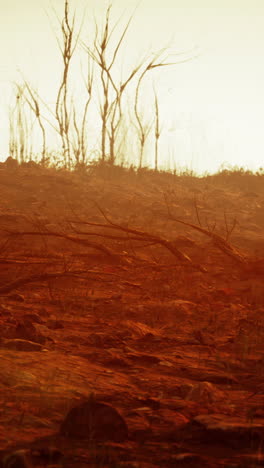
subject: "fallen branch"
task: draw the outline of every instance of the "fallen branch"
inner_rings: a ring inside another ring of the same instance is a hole
[[[189,256],[179,250],[175,245],[173,241],[170,241],[159,236],[151,234],[147,232],[136,229],[132,229],[115,223],[109,219],[100,206],[96,204],[98,209],[106,221],[108,223],[97,223],[85,221],[71,221],[72,224],[80,224],[97,227],[116,230],[124,232],[131,235],[126,238],[125,237],[121,240],[133,240],[150,243],[153,245],[156,244],[160,245],[164,247],[172,253],[172,255],[185,264],[188,264],[195,268],[199,269],[201,271],[205,272],[206,270],[202,267],[193,263]],[[110,237],[108,234],[105,234],[93,232],[93,235],[98,235],[106,237]],[[89,235],[89,233],[77,231],[83,235]],[[120,239],[120,236],[111,236],[111,238]]]
[[[52,266],[61,264],[59,262],[53,263],[55,262],[47,261],[34,261],[10,259],[0,259],[0,264],[17,265],[27,265],[25,266],[32,265],[43,265],[47,266],[51,265]]]
[[[246,261],[247,263],[247,258],[230,244],[229,242],[219,235],[215,233],[205,229],[200,226],[180,220],[180,219],[176,218],[172,215],[171,214],[169,210],[169,219],[182,224],[190,227],[206,235],[211,238],[214,244],[222,251],[237,262],[243,265]]]
[[[117,254],[107,247],[101,244],[94,242],[85,240],[80,238],[65,234],[57,232],[58,231],[43,231],[39,232],[35,231],[7,231],[10,236],[50,236],[62,238],[64,239],[80,245],[85,245],[85,246],[94,248],[94,249],[102,252],[107,255],[111,257],[118,257],[118,254]]]
[[[129,240],[144,241],[152,244],[153,245],[158,244],[163,246],[169,250],[172,254],[180,260],[185,262],[192,263],[191,259],[187,255],[183,253],[174,246],[173,246],[172,242],[158,236],[142,231],[136,229],[132,229],[116,224],[112,222],[106,218],[110,225],[106,224],[86,222],[87,221],[77,222],[87,225],[98,227],[108,228],[113,229],[119,230],[133,235],[128,237],[123,237],[122,240]],[[93,235],[99,235],[105,237],[110,237],[113,239],[120,240],[120,236],[110,236],[106,234],[98,233],[93,232]],[[83,232],[81,233],[84,234],[89,235],[89,233]]]
[[[0,295],[4,295],[7,294],[13,290],[18,288],[26,284],[39,282],[48,280],[53,279],[69,277],[75,277],[79,279],[87,279],[86,275],[85,278],[79,275],[92,273],[93,274],[103,274],[110,275],[115,277],[122,278],[118,275],[113,273],[105,272],[98,272],[91,270],[77,270],[75,271],[69,271],[53,273],[44,273],[32,275],[25,277],[20,278],[16,280],[10,282],[0,287]],[[105,281],[101,278],[100,279],[101,281]]]

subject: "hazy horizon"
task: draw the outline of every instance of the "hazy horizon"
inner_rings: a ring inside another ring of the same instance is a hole
[[[263,165],[264,144],[263,137],[264,113],[264,63],[262,59],[264,38],[263,22],[264,4],[257,0],[234,1],[206,0],[200,1],[197,8],[197,0],[158,0],[154,1],[114,0],[112,11],[113,25],[124,11],[121,24],[125,24],[130,15],[134,13],[124,47],[120,54],[120,71],[124,76],[136,64],[144,52],[150,58],[152,53],[166,46],[170,52],[170,57],[179,58],[198,56],[185,63],[155,71],[145,85],[149,92],[144,93],[142,108],[149,109],[150,116],[154,111],[151,92],[154,85],[159,98],[161,124],[163,129],[160,140],[160,165],[178,165],[185,166],[198,172],[215,171],[224,163],[256,170]],[[64,0],[37,0],[25,0],[22,4],[19,0],[0,1],[1,10],[0,27],[0,50],[1,54],[0,73],[0,160],[5,159],[8,154],[8,107],[12,99],[12,82],[22,82],[22,74],[40,93],[44,101],[52,105],[62,72],[61,59],[55,35],[60,33],[53,8],[62,19]],[[99,24],[103,19],[107,2],[76,0],[69,3],[71,13],[76,8],[77,23],[81,23],[84,12],[86,18],[82,35],[87,38],[95,17]],[[76,93],[78,91],[80,75],[72,78]],[[152,150],[149,144],[147,159],[151,164],[153,160]],[[92,120],[99,118],[95,105]],[[174,55],[186,51],[182,56]],[[76,65],[79,59],[77,50]],[[51,143],[55,145],[56,139]]]

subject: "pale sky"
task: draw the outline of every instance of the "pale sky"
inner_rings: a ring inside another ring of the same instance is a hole
[[[149,90],[143,93],[142,109],[153,110],[152,91],[154,85],[158,94],[160,106],[160,118],[163,130],[160,141],[160,161],[164,166],[169,162],[171,166],[184,165],[197,171],[215,171],[224,163],[256,169],[264,165],[264,0],[140,0],[113,0],[113,22],[124,12],[123,25],[137,6],[120,59],[124,76],[129,66],[135,65],[144,53],[149,54],[167,46],[174,59],[194,55],[198,52],[199,56],[188,62],[153,72],[147,84]],[[54,34],[60,34],[53,8],[61,18],[64,0],[0,0],[0,160],[8,156],[8,107],[12,101],[12,82],[22,81],[21,73],[41,94],[45,102],[52,104],[60,78],[61,66],[59,51]],[[91,33],[94,16],[100,25],[107,2],[103,0],[72,0],[69,5],[76,10],[77,22],[81,22],[84,11],[86,20],[83,29],[83,38],[87,37],[87,30]],[[146,160],[153,161],[153,153],[149,144]],[[76,71],[75,90],[78,94],[79,76]],[[183,56],[175,57],[175,53],[187,51]],[[137,165],[137,153],[133,156]],[[76,57],[77,69],[80,60]]]

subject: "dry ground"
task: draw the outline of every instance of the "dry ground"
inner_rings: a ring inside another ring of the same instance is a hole
[[[71,173],[33,166],[8,167],[3,164],[0,169],[0,264],[0,363],[0,445],[3,457],[15,448],[24,448],[34,466],[93,467],[109,468],[202,467],[253,467],[263,465],[264,411],[264,286],[264,176],[224,174],[213,177],[199,178],[142,172],[138,174],[131,171],[100,169],[84,173]],[[63,433],[61,424],[71,408],[92,398],[116,408],[129,433],[119,438],[113,421],[106,425],[99,415],[95,423],[101,426],[101,436],[94,437],[87,421],[87,438],[79,432],[78,421],[70,420],[70,433]],[[51,448],[56,449],[57,458],[46,455]]]

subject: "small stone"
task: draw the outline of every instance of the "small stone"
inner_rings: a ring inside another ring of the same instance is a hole
[[[63,435],[72,438],[81,438],[93,440],[123,442],[128,436],[128,430],[127,425],[124,419],[115,408],[109,405],[95,400],[93,396],[89,400],[71,409],[64,420],[61,425],[60,432]]]
[[[34,342],[42,344],[46,342],[46,337],[40,333],[38,331],[31,321],[29,320],[25,320],[23,321],[18,323],[15,330],[15,337]]]
[[[225,394],[215,386],[212,383],[204,381],[206,382],[200,382],[192,386],[185,396],[185,399],[198,402],[202,402],[211,404],[225,399]]]

